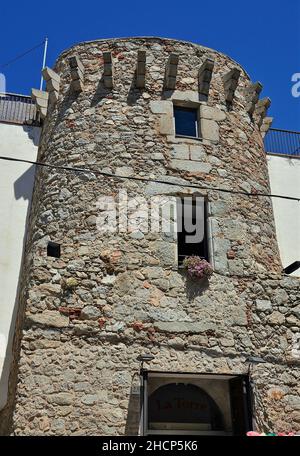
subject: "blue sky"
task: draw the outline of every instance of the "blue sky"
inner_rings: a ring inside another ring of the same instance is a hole
[[[48,66],[52,66],[60,52],[77,42],[99,38],[133,36],[160,36],[187,40],[207,46],[228,54],[242,65],[254,81],[260,80],[264,87],[262,96],[269,96],[273,102],[268,114],[274,116],[274,127],[300,131],[300,98],[294,98],[291,94],[292,83],[291,78],[294,73],[300,73],[300,0],[254,0],[250,1],[236,0],[216,0],[208,2],[201,0],[152,0],[147,2],[130,0],[116,0],[112,1],[88,0],[82,2],[65,0],[46,2],[33,1],[2,2],[0,37],[2,45],[0,49],[0,66],[43,40],[46,35],[49,39]],[[0,70],[5,74],[7,82],[7,91],[18,93],[30,94],[31,87],[39,87],[43,48],[39,48],[16,62]]]

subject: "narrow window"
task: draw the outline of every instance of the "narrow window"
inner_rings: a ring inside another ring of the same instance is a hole
[[[49,241],[47,247],[47,256],[58,258],[60,258],[61,253],[60,248],[61,247],[60,244],[53,242]]]
[[[174,106],[175,130],[176,136],[183,136],[194,137],[199,138],[198,117],[198,109],[194,108],[189,108]]]
[[[207,212],[205,199],[201,197],[191,198],[193,197],[185,197],[183,198],[178,198],[177,203],[177,226],[178,258],[178,265],[181,265],[186,257],[193,256],[198,256],[209,261],[207,235]]]

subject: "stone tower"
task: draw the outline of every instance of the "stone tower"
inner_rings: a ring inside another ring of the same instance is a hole
[[[37,169],[20,299],[20,310],[16,335],[16,354],[11,376],[11,397],[5,419],[10,432],[20,435],[46,434],[55,435],[132,435],[169,431],[180,432],[242,434],[254,427],[262,431],[290,431],[299,429],[299,372],[297,368],[297,340],[299,328],[299,279],[282,275],[274,226],[271,199],[267,196],[270,192],[262,135],[266,128],[265,114],[270,103],[268,99],[259,100],[260,83],[253,84],[241,66],[221,53],[187,42],[158,38],[130,38],[92,41],[79,44],[61,54],[53,71],[48,71],[47,94],[35,94],[44,122],[38,160],[54,166]],[[126,192],[128,200],[134,198],[201,196],[205,198],[205,255],[215,270],[208,282],[190,280],[179,262],[179,236],[137,228],[101,230],[98,223],[104,208],[99,206],[99,198],[118,199],[121,191]],[[49,255],[49,241],[60,246],[59,258]],[[154,358],[140,370],[139,355],[151,354]],[[181,134],[193,118],[196,134]],[[57,166],[86,169],[80,172]]]

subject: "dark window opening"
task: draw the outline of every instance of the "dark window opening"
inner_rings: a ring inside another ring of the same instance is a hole
[[[186,136],[199,138],[198,119],[198,109],[194,108],[187,108],[176,106],[174,106],[175,130],[176,136]]]
[[[60,258],[61,252],[61,248],[60,244],[53,242],[49,241],[47,247],[47,256],[58,258]]]
[[[249,377],[244,375],[216,374],[193,374],[173,372],[172,373],[154,372],[143,370],[143,396],[142,413],[143,435],[163,434],[174,435],[240,435],[245,436],[252,428],[253,407]]]
[[[187,197],[178,199],[177,206],[177,237],[178,265],[182,265],[185,258],[191,256],[198,256],[209,261],[209,257],[207,235],[207,203],[201,198],[196,198]],[[195,238],[191,231],[191,227],[195,227],[194,232]],[[198,238],[201,230],[202,235],[200,239]]]
[[[197,430],[220,431],[224,430],[224,426],[222,413],[212,397],[202,389],[192,384],[180,383],[172,383],[160,387],[148,398],[148,430],[157,430],[166,428],[176,430]]]

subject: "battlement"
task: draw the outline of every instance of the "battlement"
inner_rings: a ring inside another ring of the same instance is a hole
[[[55,104],[57,100],[61,103],[66,95],[65,86],[68,86],[66,94],[85,92],[92,93],[91,81],[95,82],[94,93],[102,88],[106,96],[116,94],[128,81],[131,72],[130,84],[127,92],[151,92],[151,97],[159,96],[163,99],[174,98],[173,91],[193,93],[191,99],[187,93],[185,101],[181,95],[181,103],[188,102],[207,104],[211,106],[218,105],[226,111],[245,110],[251,122],[255,123],[264,136],[271,124],[272,119],[266,118],[267,111],[271,103],[269,98],[259,100],[259,95],[262,89],[261,82],[252,83],[247,74],[237,63],[223,54],[191,43],[157,38],[130,38],[118,40],[103,40],[81,43],[62,53],[58,60],[54,71],[46,67],[44,71],[49,99],[49,106]],[[44,100],[39,108],[43,118],[45,117]],[[217,88],[219,97],[212,97],[212,93]],[[59,68],[62,60],[66,61],[67,65]],[[60,80],[62,76],[64,87],[60,87]],[[192,68],[189,67],[189,59],[193,60]],[[40,102],[35,98],[38,108]]]

